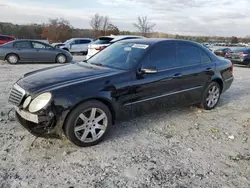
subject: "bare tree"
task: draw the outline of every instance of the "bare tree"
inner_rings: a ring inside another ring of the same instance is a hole
[[[103,17],[103,25],[102,23],[103,27],[102,29],[103,31],[103,36],[104,34],[105,36],[108,29],[109,24],[110,25],[109,21],[109,17],[108,16],[104,16],[106,17]]]
[[[95,35],[99,35],[98,34],[102,28],[103,22],[103,16],[98,15],[100,14],[95,14],[93,18],[92,16],[92,20],[91,18],[90,24],[95,33]]]
[[[149,22],[147,16],[139,16],[137,22],[138,23],[133,23],[133,26],[137,28],[143,36],[147,36],[148,33],[152,32],[154,27],[155,27],[156,24],[153,24]]]

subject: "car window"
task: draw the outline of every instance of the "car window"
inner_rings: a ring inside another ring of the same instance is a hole
[[[5,40],[5,37],[4,36],[0,36],[0,40]]]
[[[18,42],[14,43],[14,47],[17,48],[32,48],[30,42],[26,41],[20,41],[22,42]]]
[[[80,44],[87,44],[91,42],[90,40],[80,40]]]
[[[177,56],[179,60],[178,59],[178,64],[181,66],[187,66],[197,64],[201,62],[201,59],[199,49],[195,46],[188,44],[183,43],[179,43],[178,45]]]
[[[36,42],[32,42],[33,48],[43,49],[47,48],[46,47],[44,44]]]
[[[146,57],[143,63],[143,67],[153,67],[157,69],[158,70],[162,70],[176,67],[177,66],[176,61],[176,44],[174,43],[167,43],[169,44],[159,43],[161,44],[157,44],[149,53]]]
[[[201,61],[202,63],[206,63],[211,62],[211,60],[209,56],[201,49],[199,49],[200,51]]]

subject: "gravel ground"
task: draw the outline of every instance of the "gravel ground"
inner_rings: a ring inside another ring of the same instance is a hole
[[[18,124],[11,115],[8,121],[7,112],[12,108],[7,102],[8,94],[13,83],[26,72],[53,65],[54,64],[22,64],[14,66],[1,63],[0,68],[0,139],[0,187],[5,188],[35,187],[40,188],[47,187],[70,188],[91,188],[134,187],[145,188],[149,187],[194,188],[200,187],[205,188],[232,188],[250,188],[250,182],[250,104],[250,69],[239,67],[234,68],[235,81],[230,89],[222,95],[219,106],[213,111],[204,111],[194,107],[185,107],[173,109],[164,109],[152,110],[136,118],[129,118],[116,124],[103,142],[96,146],[87,148],[79,148],[64,140],[45,139],[39,138],[37,140]]]

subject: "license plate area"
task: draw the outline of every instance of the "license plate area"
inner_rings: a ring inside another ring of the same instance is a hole
[[[21,110],[17,107],[15,107],[16,112],[24,119],[31,122],[36,123],[38,123],[38,115],[32,114],[28,112]]]

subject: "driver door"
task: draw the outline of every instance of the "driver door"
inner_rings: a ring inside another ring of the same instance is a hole
[[[161,102],[172,103],[176,98],[178,101],[179,94],[182,89],[182,81],[181,74],[182,68],[177,66],[176,53],[177,46],[176,46],[175,42],[163,42],[165,43],[160,43],[155,46],[149,53],[143,61],[141,68],[141,73],[135,77],[131,87],[134,94],[130,104],[137,104],[142,103],[146,104],[149,102]]]

